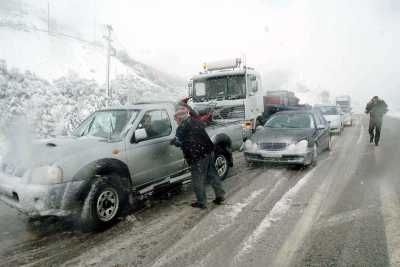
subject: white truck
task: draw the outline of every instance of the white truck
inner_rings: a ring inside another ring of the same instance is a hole
[[[343,117],[344,125],[349,126],[353,125],[352,124],[352,116],[351,97],[348,95],[344,95],[336,97],[336,105],[339,106],[343,113]]]
[[[214,117],[225,119],[241,119],[243,128],[243,138],[249,137],[257,126],[257,121],[261,119],[264,111],[263,93],[260,74],[252,68],[244,65],[239,57],[231,60],[224,60],[208,63],[204,63],[203,68],[204,70],[191,78],[188,85],[189,95],[192,99],[192,104],[194,108],[200,108],[203,106],[212,106],[214,109]]]

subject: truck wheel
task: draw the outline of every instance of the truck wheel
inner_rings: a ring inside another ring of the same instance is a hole
[[[92,185],[90,190],[86,198],[81,212],[80,223],[81,229],[85,232],[93,231],[112,225],[118,217],[121,212],[123,200],[121,190],[115,186],[107,182],[103,178],[95,181]]]
[[[214,164],[215,169],[217,174],[221,180],[224,180],[226,177],[228,173],[230,166],[228,158],[227,152],[221,148],[217,147],[217,149],[215,153]]]

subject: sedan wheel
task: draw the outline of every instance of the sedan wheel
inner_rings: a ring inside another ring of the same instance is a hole
[[[327,149],[329,152],[332,148],[332,140],[330,139],[333,139],[329,136]]]
[[[318,147],[316,143],[314,143],[313,148],[313,153],[311,165],[316,165],[317,160],[318,156]]]

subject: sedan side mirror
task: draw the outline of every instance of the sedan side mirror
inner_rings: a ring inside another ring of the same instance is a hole
[[[135,133],[134,134],[136,143],[137,142],[144,140],[148,137],[147,134],[146,130],[144,129],[136,129]]]

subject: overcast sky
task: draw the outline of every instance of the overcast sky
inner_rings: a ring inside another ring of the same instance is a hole
[[[256,67],[264,75],[264,80],[276,79],[276,72],[282,80],[288,79],[291,84],[300,82],[313,89],[327,89],[334,94],[348,93],[362,102],[371,96],[376,94],[400,105],[400,0],[264,0],[228,1],[206,0],[187,1],[175,0],[145,0],[141,1],[123,0],[89,0],[84,2],[76,0],[54,0],[49,3],[52,8],[52,15],[66,24],[75,26],[89,39],[101,39],[102,34],[99,25],[109,23],[114,27],[116,40],[115,45],[128,51],[131,56],[171,73],[177,74],[186,79],[200,70],[202,62],[245,55],[248,65]],[[42,0],[41,6],[48,1]]]

